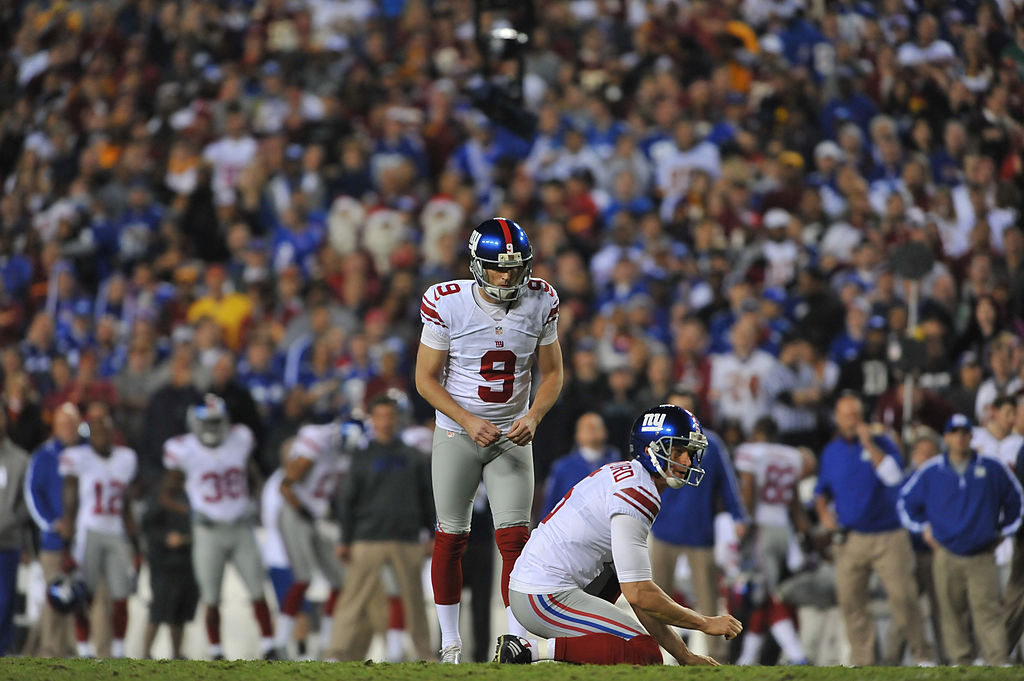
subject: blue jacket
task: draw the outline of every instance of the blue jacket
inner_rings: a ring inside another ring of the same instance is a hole
[[[814,493],[833,499],[839,523],[845,528],[865,533],[875,533],[899,529],[901,525],[896,509],[902,477],[897,484],[886,485],[880,478],[867,452],[856,439],[848,441],[836,436],[823,450],[820,462],[820,472]],[[884,436],[875,436],[874,443],[894,460],[902,471],[903,465],[898,448],[892,440]]]
[[[605,447],[602,458],[593,463],[584,458],[577,446],[568,454],[558,459],[553,463],[545,488],[545,498],[541,513],[542,518],[546,516],[561,499],[568,490],[572,488],[575,484],[606,464],[620,460],[620,454],[615,448]]]
[[[1001,537],[1014,534],[1020,526],[1024,496],[1020,483],[1000,461],[973,453],[964,474],[957,473],[950,462],[948,452],[926,462],[902,487],[898,504],[900,520],[907,529],[916,533],[922,532],[926,523],[931,526],[932,535],[941,545],[954,554],[969,556],[994,547]]]
[[[736,479],[724,444],[715,433],[705,430],[709,444],[700,466],[705,470],[705,476],[698,487],[685,486],[679,489],[667,488],[662,494],[660,511],[652,527],[652,534],[659,540],[676,545],[696,547],[710,547],[714,545],[714,519],[720,501],[737,522],[748,522],[748,518],[740,500]]]
[[[52,523],[60,519],[63,512],[62,497],[62,479],[58,471],[58,459],[65,446],[59,439],[51,438],[42,444],[33,454],[26,473],[24,485],[24,494],[29,511],[35,523],[40,528],[40,549],[50,551],[61,551],[64,547],[64,541],[52,528]]]

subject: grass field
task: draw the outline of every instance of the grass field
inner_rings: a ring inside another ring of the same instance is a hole
[[[494,679],[538,681],[588,681],[595,679],[614,681],[647,681],[685,678],[689,681],[857,681],[878,679],[884,681],[1019,681],[1024,678],[1024,667],[1006,668],[915,668],[877,667],[853,669],[838,667],[758,667],[682,668],[673,666],[649,667],[616,666],[608,667],[543,664],[524,666],[488,664],[468,664],[456,666],[421,663],[398,664],[234,661],[221,662],[120,660],[71,660],[0,658],[0,678],[4,681],[391,681],[425,681],[455,679]]]

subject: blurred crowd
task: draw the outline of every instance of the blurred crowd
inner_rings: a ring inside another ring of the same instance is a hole
[[[224,397],[233,419],[253,429],[264,474],[278,467],[281,445],[304,423],[361,414],[370,399],[395,388],[408,395],[413,420],[428,423],[434,414],[411,390],[410,377],[419,331],[419,297],[427,284],[468,276],[466,244],[473,224],[503,214],[523,225],[534,244],[534,273],[559,290],[566,383],[561,397],[534,441],[539,481],[573,445],[573,424],[588,411],[603,417],[610,445],[623,450],[634,415],[675,389],[694,393],[699,416],[731,447],[748,439],[758,418],[773,416],[782,442],[820,450],[832,433],[833,398],[845,389],[861,394],[869,421],[898,434],[905,447],[960,412],[997,431],[1024,433],[1024,406],[1009,417],[991,404],[1024,388],[1024,255],[1021,103],[1024,96],[1024,17],[1010,1],[590,0],[540,3],[526,50],[522,107],[535,117],[535,130],[509,129],[472,106],[482,64],[469,0],[69,1],[0,2],[0,365],[9,438],[30,452],[46,439],[59,404],[110,403],[122,440],[137,450],[143,483],[159,481],[163,441],[184,431],[185,409],[207,390]],[[900,265],[915,245],[925,264],[916,275]]]

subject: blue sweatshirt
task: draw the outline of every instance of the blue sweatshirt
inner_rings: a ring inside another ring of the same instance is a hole
[[[994,547],[1001,537],[1012,535],[1020,527],[1024,495],[1020,484],[1001,461],[973,453],[962,475],[951,464],[948,453],[931,458],[903,485],[898,504],[901,523],[912,532],[921,533],[929,523],[934,538],[949,551],[958,555],[969,556]]]
[[[33,454],[25,476],[25,500],[32,518],[40,530],[40,549],[48,551],[61,551],[64,547],[64,541],[52,528],[52,524],[60,518],[63,512],[62,497],[63,481],[58,472],[58,459],[65,446],[59,439],[51,438],[42,444]]]
[[[725,445],[715,433],[705,430],[709,443],[700,466],[705,470],[705,476],[698,487],[684,486],[678,489],[668,488],[662,493],[660,511],[652,527],[652,533],[658,540],[677,545],[695,547],[712,547],[714,543],[714,519],[719,500],[737,522],[748,522],[748,518],[740,500],[736,479],[726,453]]]
[[[619,452],[613,448],[607,446],[602,453],[602,457],[592,464],[580,452],[580,447],[576,447],[568,454],[558,459],[554,462],[545,487],[545,498],[540,517],[545,517],[571,488],[596,470],[607,464],[621,459]]]
[[[883,464],[876,470],[870,455],[856,438],[850,441],[836,436],[823,450],[820,463],[820,469],[815,494],[833,499],[839,523],[842,527],[862,533],[875,533],[895,530],[902,527],[895,508],[903,476],[887,485],[880,476]],[[902,472],[902,460],[896,444],[886,436],[874,436],[873,440],[876,446],[892,459]]]

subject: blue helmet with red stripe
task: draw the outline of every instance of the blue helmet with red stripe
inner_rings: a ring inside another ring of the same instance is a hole
[[[700,466],[705,451],[708,445],[708,440],[698,419],[693,413],[674,405],[665,404],[645,410],[635,421],[631,429],[630,446],[630,456],[640,461],[644,468],[656,476],[664,478],[670,487],[679,488],[685,485],[698,486],[704,475],[704,471]],[[688,450],[690,461],[689,466],[670,460],[674,449]]]
[[[470,255],[470,268],[474,278],[483,291],[493,298],[500,301],[513,301],[519,298],[526,286],[532,271],[533,252],[530,242],[524,230],[514,221],[501,217],[496,217],[487,220],[478,225],[471,235],[469,243]],[[511,277],[505,285],[492,283],[486,274],[486,270],[511,270]]]

